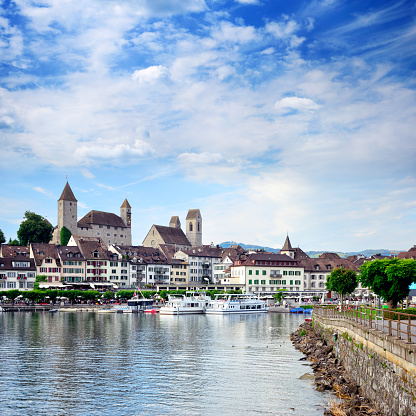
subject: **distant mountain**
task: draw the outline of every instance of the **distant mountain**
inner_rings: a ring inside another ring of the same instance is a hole
[[[362,254],[366,257],[369,257],[373,255],[380,254],[384,256],[388,256],[392,254],[398,255],[397,254],[407,250],[399,250],[377,249],[367,249],[362,251],[348,252],[336,252],[340,257],[345,258],[349,256]],[[229,241],[218,244],[222,247],[227,248],[233,245],[240,245],[243,249],[247,250],[251,249],[256,250],[264,249],[265,251],[277,253],[281,250],[278,248],[273,248],[265,246],[253,245]],[[327,252],[335,252],[328,250],[326,251],[305,251],[311,258],[315,258],[319,257],[322,253]]]
[[[253,250],[259,250],[263,249],[268,252],[272,252],[277,253],[281,250],[278,248],[274,248],[263,246],[246,244],[242,243],[239,243],[231,241],[221,243],[218,245],[224,248],[228,248],[233,245],[238,245],[242,247],[243,249],[248,250],[252,249]]]

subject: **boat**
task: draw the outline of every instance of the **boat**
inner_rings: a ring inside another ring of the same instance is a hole
[[[50,308],[49,313],[54,313],[59,312],[59,309],[51,309]]]
[[[152,308],[153,304],[153,299],[151,299],[134,297],[127,301],[127,306],[125,305],[115,305],[114,308],[116,313],[135,313],[144,312],[147,310]]]
[[[159,310],[159,315],[172,315],[195,314],[200,314],[204,313],[208,303],[211,301],[211,297],[204,292],[194,291],[188,291],[184,294],[180,295],[168,295],[168,299],[165,304]]]
[[[214,300],[210,301],[205,311],[206,314],[244,314],[263,313],[267,313],[269,309],[267,305],[266,301],[259,299],[255,294],[217,294]]]

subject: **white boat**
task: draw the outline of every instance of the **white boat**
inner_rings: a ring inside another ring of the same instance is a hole
[[[151,309],[153,304],[153,299],[150,299],[134,297],[129,300],[128,299],[127,305],[116,305],[114,306],[115,312],[120,313],[137,313],[146,311],[147,309]]]
[[[267,305],[266,301],[260,299],[253,294],[217,294],[214,300],[210,301],[205,311],[206,314],[244,314],[263,313],[267,313],[269,309]]]
[[[201,314],[205,311],[207,304],[211,301],[211,297],[204,292],[198,292],[190,291],[182,295],[168,295],[168,299],[165,304],[159,310],[159,314],[164,315],[171,315],[194,314]]]

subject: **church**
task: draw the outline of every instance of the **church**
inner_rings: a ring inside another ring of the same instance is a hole
[[[58,224],[54,229],[51,243],[56,244],[60,244],[60,233],[63,226],[70,230],[71,234],[75,236],[86,237],[99,237],[106,245],[115,244],[128,246],[132,244],[131,231],[131,207],[126,198],[120,208],[120,216],[111,213],[94,210],[91,211],[78,221],[77,216],[77,201],[68,182],[67,182],[61,195],[58,201]]]

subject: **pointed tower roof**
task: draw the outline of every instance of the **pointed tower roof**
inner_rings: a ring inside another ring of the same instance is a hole
[[[200,216],[200,210],[198,209],[189,209],[186,219],[186,220],[195,219],[199,216]]]
[[[172,216],[169,225],[169,227],[177,228],[181,228],[181,224],[178,216]]]
[[[126,198],[121,206],[121,208],[131,208],[131,207],[128,201],[127,200]]]
[[[281,250],[282,251],[292,251],[293,249],[290,242],[289,237],[287,236],[284,244]]]
[[[68,201],[77,202],[77,199],[76,199],[68,182],[67,182],[61,195],[61,196],[58,201],[63,200]]]

